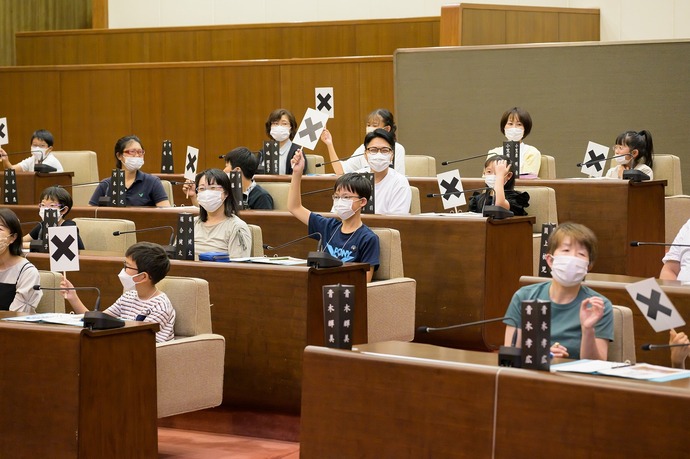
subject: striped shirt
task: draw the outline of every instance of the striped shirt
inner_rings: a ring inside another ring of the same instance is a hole
[[[144,301],[139,299],[138,295],[136,290],[128,290],[112,305],[105,312],[115,317],[125,320],[136,320],[137,316],[144,315],[144,322],[154,322],[159,324],[160,328],[156,335],[156,342],[164,342],[174,339],[175,310],[166,294],[162,292],[154,297]]]

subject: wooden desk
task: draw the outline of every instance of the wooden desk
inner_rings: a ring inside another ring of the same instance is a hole
[[[54,325],[0,322],[0,347],[5,351],[0,363],[0,432],[0,449],[2,457],[100,458],[157,457],[157,418],[155,335],[158,325],[129,322],[122,328],[92,332],[87,329]],[[0,317],[6,317],[14,313],[2,312]]]
[[[172,260],[170,275],[204,278],[209,282],[213,331],[226,337],[224,392],[222,404],[298,412],[300,405],[303,348],[310,344],[322,345],[324,341],[322,299],[322,286],[340,283],[355,286],[354,342],[365,342],[367,334],[366,283],[367,264],[353,264],[331,269],[315,269],[304,266],[288,267],[238,263],[210,263]],[[103,308],[107,308],[123,291],[116,277],[122,266],[122,256],[113,258],[82,256],[80,260],[80,271],[68,274],[70,280],[77,286],[97,286],[101,288]],[[40,269],[49,269],[49,258],[44,254],[31,253],[28,258]],[[86,305],[94,305],[95,298],[88,296],[88,292],[79,292]]]
[[[662,349],[648,352],[641,351],[642,344],[664,344],[669,342],[669,332],[656,333],[641,313],[625,288],[628,284],[642,280],[644,278],[619,275],[589,274],[586,279],[585,284],[607,298],[614,304],[628,307],[632,310],[635,334],[636,361],[668,366],[670,365],[670,351]],[[684,285],[678,281],[667,281],[657,279],[662,288],[686,322],[686,326],[678,329],[690,334],[690,286]],[[520,279],[520,283],[524,285],[543,282],[544,279],[531,276],[525,276]]]
[[[454,458],[575,457],[614,458],[667,456],[686,457],[687,426],[673,420],[677,413],[686,413],[690,408],[690,379],[661,383],[654,383],[584,375],[550,373],[496,367],[497,354],[462,351],[414,343],[389,342],[356,346],[359,351],[339,351],[309,346],[305,351],[301,423],[300,452],[303,457],[435,457]]]
[[[73,172],[61,172],[45,173],[16,171],[17,183],[17,188],[18,204],[32,205],[37,206],[40,195],[43,190],[48,187],[57,185],[66,186],[71,186],[72,182]],[[4,202],[4,186],[0,186],[0,203]],[[0,183],[4,183],[4,171],[0,171]]]

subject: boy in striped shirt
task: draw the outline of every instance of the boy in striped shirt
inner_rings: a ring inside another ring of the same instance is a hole
[[[156,335],[156,342],[164,342],[174,339],[175,310],[166,294],[157,289],[156,284],[166,276],[170,268],[170,262],[162,246],[148,242],[140,242],[128,248],[125,255],[124,267],[118,275],[125,291],[105,313],[124,320],[134,320],[158,323],[160,328]],[[82,314],[88,311],[74,290],[64,290],[63,295],[70,304],[75,313]],[[73,288],[72,282],[64,278],[61,284],[61,288]]]

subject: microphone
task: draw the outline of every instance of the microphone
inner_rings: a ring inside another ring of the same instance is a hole
[[[482,155],[478,155],[470,157],[453,160],[448,161],[444,161],[440,164],[444,166],[449,165],[454,163],[483,157],[487,157],[489,155],[485,154],[480,154]]]
[[[43,252],[43,240],[40,238],[36,240],[31,239],[29,246],[29,251],[39,253]],[[41,225],[44,223],[41,221],[26,221],[24,222],[20,222],[20,225],[32,225],[32,229],[37,225]],[[28,235],[30,231],[26,233]]]
[[[317,251],[308,252],[307,263],[308,265],[316,268],[329,268],[342,266],[343,262],[322,250],[322,241],[323,237],[321,233],[315,232],[307,235],[287,242],[278,246],[271,246],[267,244],[262,245],[264,249],[273,251],[293,244],[313,236],[318,236],[318,240]]]
[[[610,157],[612,158],[594,159],[584,162],[579,163],[575,166],[578,167],[587,166],[587,167],[595,164],[599,162],[606,161],[609,159],[613,159],[626,156],[629,154],[620,154],[622,155],[617,155]]]
[[[332,186],[331,188],[327,188],[309,191],[301,193],[301,196],[316,194],[328,191],[332,191],[333,190]]]
[[[453,192],[438,194],[440,193],[430,193],[426,195],[427,198],[442,197],[450,196],[451,195],[455,195],[459,193],[466,193],[470,192],[487,190],[491,190],[492,188],[487,186],[487,187],[472,189],[462,190]]]
[[[97,297],[93,311],[87,311],[84,315],[83,321],[84,323],[84,328],[89,328],[93,330],[101,330],[124,327],[125,323],[122,319],[119,319],[103,312],[99,310],[101,298],[101,293],[99,288],[95,287],[83,287],[61,288],[54,288],[42,287],[39,285],[34,285],[33,290],[61,291],[72,290],[72,291],[87,290],[96,291]]]
[[[669,247],[673,246],[680,247],[690,247],[690,244],[677,244],[673,243],[651,242],[643,242],[633,241],[629,243],[631,247],[636,247],[648,245],[657,246],[665,246]]]
[[[59,188],[69,188],[85,186],[93,185],[97,185],[105,182],[105,179],[101,181],[92,182],[88,182],[76,184],[66,185],[55,185]]]
[[[681,347],[690,346],[690,343],[686,343],[682,344],[664,344],[660,345],[654,344],[645,344],[641,346],[641,349],[645,351],[675,347]]]
[[[169,180],[169,183],[174,186],[177,185],[183,185],[187,183],[188,182],[181,181],[175,181]],[[189,182],[189,183],[193,184],[193,182]]]
[[[441,331],[452,330],[467,327],[486,324],[506,320],[512,321],[515,327],[510,346],[500,345],[498,361],[500,366],[521,368],[521,349],[516,347],[517,342],[518,330],[517,321],[511,317],[505,316],[504,317],[489,319],[468,323],[436,328],[433,327],[421,326],[416,329],[417,334],[422,334]]]
[[[163,247],[166,253],[170,259],[174,259],[175,255],[175,230],[172,226],[164,225],[165,226],[160,226],[127,231],[114,231],[112,236],[119,236],[125,234],[153,231],[164,229],[171,229],[171,234],[169,244]]]
[[[33,150],[28,150],[30,151],[11,152],[13,153],[6,152],[6,155],[9,156],[24,154],[31,154]],[[38,151],[37,149],[36,151]]]
[[[359,154],[353,155],[348,158],[344,159],[340,159],[332,161],[325,162],[316,164],[315,167],[319,167],[331,164],[337,162],[345,161],[351,158],[363,156],[364,154],[365,153],[361,153]]]

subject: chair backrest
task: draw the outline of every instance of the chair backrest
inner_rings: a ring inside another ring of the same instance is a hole
[[[174,206],[173,188],[171,183],[170,181],[161,179],[161,183],[168,197],[171,206]]]
[[[250,252],[250,256],[255,257],[263,256],[264,254],[262,232],[261,227],[257,225],[248,224],[252,237],[252,246]]]
[[[670,196],[683,194],[682,180],[680,158],[674,155],[664,155],[660,154],[653,157],[653,171],[655,180],[667,180],[667,185],[665,189],[665,195]]]
[[[122,219],[96,218],[73,218],[79,230],[79,234],[84,244],[86,250],[96,250],[117,253],[123,255],[129,247],[137,242],[136,234],[132,233],[114,236],[112,232],[119,231],[132,231],[136,229],[134,222],[130,220]]]
[[[370,228],[379,237],[380,249],[380,264],[378,270],[374,271],[373,280],[384,280],[404,277],[403,262],[400,233],[398,230],[390,228]]]
[[[554,156],[544,155],[542,153],[540,167],[538,177],[544,179],[556,179],[556,162]]]
[[[672,243],[681,228],[690,218],[690,196],[686,195],[677,195],[673,196],[665,196],[665,243]]]
[[[72,187],[71,192],[72,197],[74,206],[88,206],[90,199],[98,185],[96,184],[89,185],[79,186]],[[76,181],[72,182],[76,184]]]
[[[208,333],[212,333],[210,296],[208,282],[204,279],[188,277],[167,276],[157,284],[157,288],[167,294],[176,313],[174,332],[176,338],[194,336]]]
[[[287,202],[287,198],[290,184],[283,182],[259,182],[260,186],[266,190],[270,194],[273,199],[274,203],[274,210],[279,210],[284,211],[288,210]]]
[[[522,192],[524,191],[528,192],[530,196],[529,205],[526,209],[528,215],[535,217],[535,222],[533,226],[533,233],[540,233],[542,228],[542,223],[558,223],[556,200],[555,190],[549,187],[531,186],[525,187],[515,187],[515,190]]]
[[[53,151],[52,154],[59,160],[63,167],[64,171],[69,172],[74,172],[73,180],[73,184],[95,182],[99,181],[98,165],[97,160],[97,154],[92,151]]]
[[[636,363],[635,344],[633,320],[633,315],[631,309],[623,306],[613,305],[614,333],[614,338],[613,342],[609,343],[608,354],[608,361],[623,362],[628,360],[632,363]]]
[[[436,177],[436,160],[434,157],[425,155],[405,155],[405,175],[409,177]]]
[[[325,166],[322,165],[316,168],[316,164],[323,164],[324,160],[323,156],[319,155],[311,154],[307,154],[305,155],[307,162],[307,167],[305,173],[308,174],[325,174]]]
[[[411,191],[411,195],[410,214],[421,214],[421,207],[420,192],[418,188],[414,186],[410,186]]]
[[[64,298],[59,291],[49,290],[43,290],[43,295],[36,308],[36,313],[65,313],[65,308]],[[42,288],[59,288],[63,276],[58,272],[39,270],[40,280],[40,284]]]

